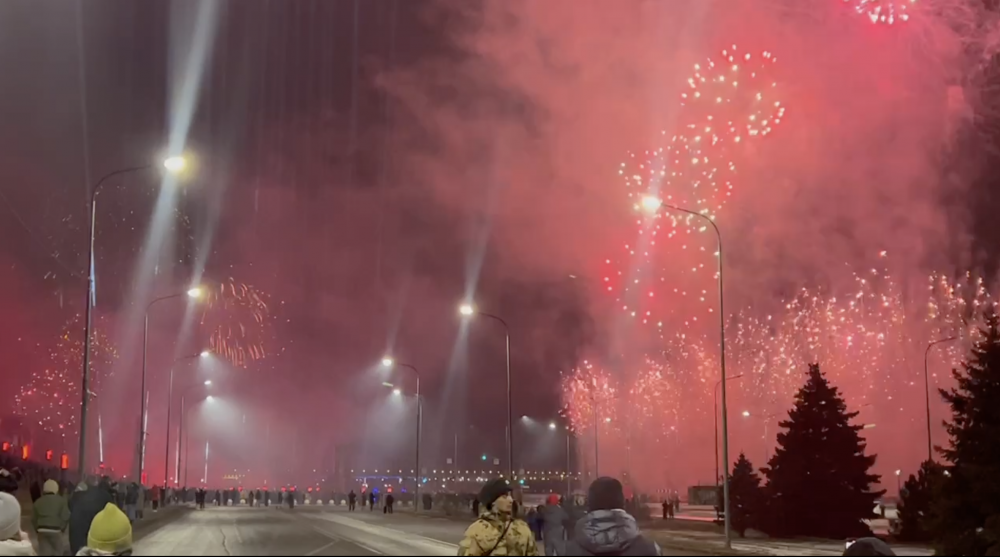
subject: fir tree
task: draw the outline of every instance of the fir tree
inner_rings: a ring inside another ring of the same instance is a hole
[[[923,463],[916,476],[911,475],[904,484],[898,509],[900,525],[899,540],[913,542],[929,542],[931,538],[928,526],[932,496],[944,478],[944,468],[937,464],[929,461]]]
[[[952,420],[945,425],[950,438],[949,447],[938,450],[951,463],[940,489],[935,490],[931,508],[930,527],[938,553],[950,555],[1000,555],[1000,443],[1000,332],[994,307],[986,311],[984,324],[968,358],[962,363],[962,371],[953,371],[956,388],[939,391],[951,408]]]
[[[741,453],[733,469],[730,481],[730,499],[731,527],[742,536],[748,528],[760,529],[760,522],[764,493],[760,484],[761,480],[748,459]]]
[[[777,436],[778,447],[767,468],[762,470],[768,480],[765,531],[774,536],[804,536],[840,539],[870,535],[870,529],[864,521],[876,518],[874,511],[877,500],[885,491],[871,491],[872,484],[878,483],[880,477],[869,472],[875,461],[875,456],[865,456],[866,442],[858,435],[863,426],[850,423],[859,413],[849,412],[837,389],[830,385],[817,364],[810,364],[807,381],[796,395],[796,400],[787,420],[778,424],[786,430]]]

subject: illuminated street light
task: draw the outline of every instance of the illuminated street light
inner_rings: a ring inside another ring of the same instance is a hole
[[[749,411],[743,411],[742,415],[744,416],[742,417],[750,417],[751,415]]]
[[[606,423],[610,423],[612,420],[612,418],[610,417],[606,417],[605,420]]]
[[[513,431],[512,408],[511,360],[510,355],[510,329],[506,321],[499,316],[479,311],[467,302],[459,306],[459,311],[461,315],[466,316],[478,315],[492,319],[498,322],[503,326],[505,331],[507,398],[507,423],[506,434],[508,477],[513,478],[514,465],[513,462]]]
[[[554,422],[550,422],[549,427],[550,430],[554,430],[557,428],[557,424]]]
[[[172,174],[177,174],[183,172],[187,167],[187,161],[185,157],[181,156],[172,156],[167,158],[163,161],[163,165],[166,170]]]
[[[657,197],[653,196],[644,196],[642,200],[642,208],[648,212],[653,213],[659,210],[662,205],[662,200]]]
[[[417,403],[416,444],[414,474],[415,483],[414,496],[414,506],[415,512],[419,512],[420,500],[420,451],[422,423],[422,414],[423,400],[421,396],[420,385],[420,372],[416,367],[410,364],[399,362],[398,364],[391,356],[385,355],[382,360],[382,365],[387,368],[400,367],[409,369],[416,375],[416,401]],[[393,389],[393,395],[400,396],[402,392],[400,388],[395,388],[392,384],[383,382],[383,385]]]
[[[93,305],[96,297],[96,285],[95,281],[96,267],[95,253],[97,198],[103,185],[114,177],[152,169],[154,164],[143,165],[121,168],[108,173],[101,177],[90,191],[88,255],[88,268],[83,345],[80,420],[79,436],[78,477],[84,477],[87,467],[87,423],[89,404],[91,396],[90,384],[90,354]],[[184,157],[174,156],[163,161],[164,169],[173,174],[181,171],[187,166]],[[139,427],[144,430],[144,423]],[[139,420],[145,419],[141,415]]]
[[[207,351],[202,351],[199,355],[200,357],[205,358],[211,356],[211,352],[206,350]]]
[[[206,380],[203,384],[206,386],[210,386],[212,385],[212,381],[210,380]]]
[[[679,212],[706,221],[707,226],[711,227],[716,236],[718,248],[717,254],[718,290],[718,305],[720,341],[719,351],[720,375],[722,402],[722,459],[726,464],[723,488],[724,540],[724,549],[732,549],[731,534],[730,491],[728,417],[725,333],[726,323],[726,314],[724,309],[723,244],[721,232],[712,218],[707,214],[664,203],[660,198],[653,196],[645,196],[642,200],[642,206],[646,211],[654,214],[663,209]]]
[[[212,402],[214,401],[214,397],[212,395],[208,395],[206,398],[207,403],[208,402]]]
[[[186,294],[189,298],[197,300],[201,297],[202,289],[196,286],[189,289],[185,292],[155,298],[147,304],[144,314],[144,322],[140,392],[139,437],[139,448],[138,469],[135,477],[141,478],[145,467],[145,463],[147,431],[147,398],[146,394],[147,360],[149,329],[149,313],[152,307],[159,302],[181,297]],[[173,377],[173,364],[170,368],[170,386],[167,397],[168,401],[167,426],[167,453],[169,453],[169,427]],[[165,470],[165,479],[164,486],[167,487],[168,470]],[[194,358],[199,355],[185,357],[180,359]]]

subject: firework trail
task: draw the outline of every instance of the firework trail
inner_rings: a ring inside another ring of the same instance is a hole
[[[865,17],[874,24],[891,25],[908,22],[916,0],[841,0],[856,13]]]
[[[231,279],[208,289],[206,302],[199,322],[209,336],[209,345],[212,352],[238,367],[247,367],[275,353],[275,340],[272,315],[266,294],[245,283],[238,283]]]
[[[64,440],[78,435],[78,423],[81,399],[80,384],[82,367],[83,341],[81,333],[83,317],[77,314],[66,323],[48,354],[49,363],[43,369],[33,372],[29,381],[15,397],[17,413],[25,417],[33,429],[44,437],[57,436]],[[92,392],[99,393],[103,384],[111,375],[114,362],[118,357],[118,352],[107,336],[107,319],[98,318],[92,330],[91,341],[91,380]]]
[[[752,150],[754,142],[768,136],[783,119],[785,110],[772,69],[777,59],[768,51],[750,52],[733,45],[701,64],[696,64],[680,100],[678,131],[670,136],[663,132],[665,145],[642,153],[631,153],[619,170],[629,199],[638,213],[638,240],[625,244],[622,256],[604,261],[604,288],[630,316],[662,328],[667,317],[680,318],[688,327],[704,311],[712,312],[712,303],[707,299],[705,285],[715,271],[714,248],[700,234],[706,232],[706,224],[696,217],[664,210],[651,214],[644,213],[642,200],[650,195],[670,204],[697,212],[714,220],[732,195],[738,181],[738,168]],[[702,253],[689,268],[659,267],[655,256],[662,242],[672,241],[673,248]],[[689,303],[673,305],[674,311],[666,315],[658,313],[654,307],[658,291],[662,294],[664,286],[672,288],[676,298],[687,299]],[[692,311],[690,303],[707,307]]]

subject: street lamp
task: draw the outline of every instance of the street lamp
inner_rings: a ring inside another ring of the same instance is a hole
[[[714,428],[715,441],[714,445],[715,455],[715,484],[717,489],[718,489],[721,476],[719,472],[719,444],[718,433],[719,435],[718,418],[719,414],[718,407],[718,393],[721,382],[721,380],[716,383],[713,395],[714,399],[714,419],[715,423]],[[742,378],[744,374],[739,374],[728,378],[730,380],[734,380]],[[729,463],[725,463],[728,470]]]
[[[208,351],[203,351],[200,353],[178,358],[170,365],[168,388],[165,445],[165,457],[164,486],[166,487],[169,482],[169,462],[172,400],[174,377],[174,370],[178,363],[192,359],[207,357]],[[177,455],[177,467],[174,469],[179,468],[180,451],[178,448]],[[179,477],[175,477],[175,481],[179,481]],[[177,438],[180,439],[180,431]]]
[[[648,212],[652,214],[664,208],[694,216],[704,220],[710,225],[716,234],[718,246],[718,290],[720,338],[720,366],[722,402],[722,432],[723,460],[727,463],[724,472],[726,480],[723,484],[724,510],[725,549],[731,549],[731,525],[729,487],[728,413],[726,381],[725,348],[725,322],[724,299],[723,262],[723,245],[721,233],[713,219],[705,214],[664,203],[660,198],[653,196],[645,196],[642,200],[642,206]]]
[[[164,168],[169,172],[173,174],[177,174],[183,172],[187,167],[187,159],[183,156],[172,156],[165,159],[163,163]]]
[[[898,469],[895,471],[895,475],[897,479],[897,491],[900,495],[901,493],[901,477],[902,471]]]
[[[510,330],[507,322],[498,316],[480,311],[473,307],[471,304],[466,303],[459,306],[459,314],[469,317],[474,315],[478,315],[492,319],[500,323],[504,328],[505,334],[506,356],[507,405],[507,422],[506,435],[508,474],[508,479],[513,480],[513,444],[512,399],[510,353]]]
[[[189,387],[181,396],[181,412],[179,430],[178,434],[180,443],[183,447],[184,460],[183,479],[184,486],[188,483],[186,482],[188,463],[187,433],[185,430],[186,408],[186,396],[199,385],[196,384]],[[211,380],[206,380],[201,384],[208,388],[213,384]],[[181,461],[181,451],[179,450],[177,456],[178,469]],[[177,472],[178,482],[180,479],[180,472]],[[209,395],[206,400],[211,401],[212,397]]]
[[[385,368],[401,367],[409,369],[415,374],[416,378],[417,418],[416,430],[415,469],[414,512],[419,512],[420,498],[419,500],[420,482],[420,450],[422,423],[422,400],[420,390],[420,374],[418,370],[415,366],[405,363],[396,362],[392,357],[387,355],[383,357],[382,363]],[[393,393],[397,395],[401,395],[401,390],[395,387]]]
[[[930,349],[936,345],[947,342],[957,340],[958,336],[952,336],[936,340],[929,342],[925,350],[924,361],[925,395],[926,420],[927,438],[927,462],[933,462],[933,457],[931,425],[930,407],[929,384],[928,359]]]
[[[83,478],[86,472],[86,447],[87,418],[90,395],[89,387],[90,381],[89,369],[92,321],[92,310],[96,293],[95,288],[95,252],[97,196],[104,184],[113,177],[151,169],[152,165],[147,165],[128,167],[110,172],[98,180],[90,193],[90,202],[88,252],[88,281],[85,314],[83,361],[81,388],[81,410],[78,463],[78,477]],[[173,172],[170,167],[176,167],[176,162],[169,165],[164,160],[164,165],[168,172]],[[183,158],[179,157],[170,157],[170,159]]]
[[[146,432],[146,404],[147,353],[148,345],[148,331],[149,311],[156,303],[184,296],[194,299],[201,298],[202,290],[198,287],[194,287],[184,292],[156,298],[147,304],[144,314],[144,324],[141,377],[140,408],[139,422],[140,424],[138,470],[137,478],[141,481],[144,468]]]

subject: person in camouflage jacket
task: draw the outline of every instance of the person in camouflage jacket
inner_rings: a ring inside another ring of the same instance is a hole
[[[459,546],[458,556],[537,556],[537,545],[533,534],[525,522],[512,516],[513,504],[510,485],[502,477],[486,483],[478,497],[482,511],[479,517],[467,530]]]

